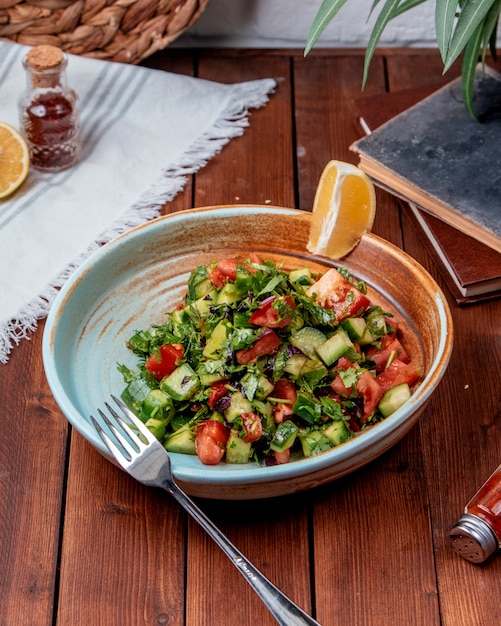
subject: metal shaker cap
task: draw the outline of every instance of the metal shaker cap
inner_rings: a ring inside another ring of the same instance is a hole
[[[488,524],[481,519],[473,515],[467,513],[462,515],[455,526],[450,533],[455,551],[463,557],[473,563],[482,563],[498,550],[499,544],[496,536]]]

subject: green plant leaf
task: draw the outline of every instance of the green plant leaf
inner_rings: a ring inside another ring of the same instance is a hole
[[[459,16],[449,47],[444,63],[444,73],[448,71],[468,43],[476,34],[477,27],[484,19],[491,7],[498,0],[468,0],[464,5]]]
[[[462,64],[462,92],[463,100],[467,110],[472,117],[476,118],[473,101],[474,97],[474,85],[475,73],[479,57],[479,51],[483,37],[484,23],[480,22],[465,46]]]
[[[362,86],[363,89],[367,81],[370,64],[375,50],[378,44],[382,34],[388,23],[394,16],[395,11],[401,2],[401,0],[386,0],[386,1],[378,16],[372,31],[370,37],[366,50]]]
[[[319,9],[310,28],[304,53],[304,56],[306,56],[318,39],[321,34],[346,2],[348,0],[323,0],[322,4]]]
[[[436,0],[435,13],[435,23],[437,42],[443,62],[446,59],[451,39],[458,7],[458,0]]]
[[[496,0],[489,11],[484,21],[483,36],[483,40],[482,44],[484,48],[484,52],[486,52],[488,46],[495,61],[497,57],[497,51],[496,49],[498,25],[501,12],[501,0]]]
[[[395,11],[393,17],[396,17],[412,8],[413,8],[427,1],[428,0],[405,0]]]

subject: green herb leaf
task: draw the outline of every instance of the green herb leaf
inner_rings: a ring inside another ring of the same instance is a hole
[[[323,397],[321,400],[321,406],[323,414],[334,420],[342,420],[344,416],[341,405],[336,401],[331,398],[327,397]]]

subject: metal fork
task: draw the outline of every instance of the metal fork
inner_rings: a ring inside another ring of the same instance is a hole
[[[248,582],[278,622],[282,626],[320,625],[282,592],[240,552],[222,532],[175,482],[172,474],[170,458],[166,450],[154,436],[120,399],[112,395],[113,401],[127,418],[126,421],[108,402],[104,403],[112,418],[98,408],[101,423],[92,416],[90,418],[98,433],[110,452],[121,466],[138,481],[148,486],[160,487],[169,493],[200,525],[218,545]],[[108,436],[103,427],[104,422],[119,446]]]

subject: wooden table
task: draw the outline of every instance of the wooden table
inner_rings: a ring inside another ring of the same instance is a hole
[[[501,623],[501,555],[479,567],[453,553],[448,534],[466,502],[501,461],[500,384],[500,335],[501,301],[460,308],[448,295],[455,326],[455,345],[448,371],[417,426],[400,443],[364,469],[323,487],[286,497],[254,502],[200,501],[201,506],[266,575],[324,625],[490,626]],[[132,626],[139,625],[236,626],[274,624],[274,620],[229,562],[179,506],[162,493],[141,486],[101,457],[66,421],[48,390],[41,359],[42,322],[34,335],[14,350],[9,363],[0,367],[2,398],[2,434],[0,442],[1,515],[0,626]],[[170,49],[147,60],[146,65],[223,82],[275,77],[279,85],[267,106],[252,113],[250,127],[195,176],[165,212],[214,204],[253,203],[310,209],[319,175],[329,159],[357,160],[347,147],[358,137],[351,100],[360,95],[363,58],[361,51],[318,50],[304,60],[301,51],[189,51]],[[418,50],[382,50],[374,60],[366,93],[376,93],[435,81],[442,68],[437,53]],[[435,265],[393,197],[379,192],[375,232],[408,251],[445,287]]]

